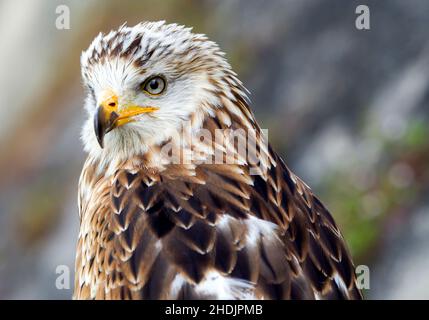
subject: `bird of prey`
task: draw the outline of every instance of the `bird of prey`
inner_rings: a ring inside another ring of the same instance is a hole
[[[133,27],[123,26],[107,34],[100,33],[81,57],[81,71],[87,94],[85,107],[88,117],[83,127],[82,138],[88,156],[79,179],[79,205],[80,227],[77,248],[74,299],[359,299],[362,295],[357,287],[353,264],[340,231],[327,209],[304,182],[293,173],[268,143],[250,108],[247,92],[216,43],[186,27],[161,21],[141,23]]]

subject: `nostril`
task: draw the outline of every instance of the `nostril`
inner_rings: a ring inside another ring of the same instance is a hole
[[[112,102],[108,104],[109,106],[114,107],[116,106],[116,103],[114,102]]]

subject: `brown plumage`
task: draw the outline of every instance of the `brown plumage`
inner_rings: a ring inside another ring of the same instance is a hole
[[[243,156],[234,140],[212,141],[186,140],[184,149],[191,152],[197,150],[204,161],[183,162],[183,155],[179,155],[179,161],[159,162],[161,151],[167,142],[178,148],[173,137],[160,144],[153,144],[144,152],[134,152],[107,162],[105,154],[89,155],[80,178],[79,209],[81,222],[76,259],[75,299],[205,299],[209,298],[242,299],[357,299],[362,297],[356,286],[354,268],[343,238],[331,215],[306,184],[291,172],[277,154],[266,143],[250,109],[241,84],[220,56],[208,70],[221,61],[219,68],[224,69],[219,78],[211,79],[212,86],[206,90],[218,96],[217,105],[195,110],[187,116],[191,127],[204,129],[214,137],[217,130],[233,130],[241,138],[247,141],[248,155],[253,145],[256,162]],[[123,32],[133,33],[129,27],[118,31],[104,50],[104,60],[110,55],[120,55],[126,48],[114,49],[113,39]],[[214,159],[216,151],[224,160],[230,153],[238,161],[218,164]],[[142,33],[149,33],[153,26],[143,24]],[[133,46],[142,46],[145,37],[139,37]],[[90,52],[91,64],[98,63],[94,53]],[[204,60],[192,68],[201,72]],[[169,25],[160,24],[157,28],[164,32]],[[102,152],[108,152],[108,143],[115,143],[109,140]],[[154,49],[150,59],[159,54]],[[87,75],[91,73],[89,67],[83,70]],[[173,29],[186,30],[174,25]]]

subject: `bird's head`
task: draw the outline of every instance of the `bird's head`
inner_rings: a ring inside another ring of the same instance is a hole
[[[88,93],[85,105],[88,116],[83,129],[82,136],[86,151],[96,157],[116,158],[121,157],[125,159],[131,156],[145,153],[153,146],[159,145],[171,138],[173,134],[192,121],[192,126],[201,126],[205,116],[222,107],[222,99],[235,99],[236,95],[244,94],[240,81],[235,77],[218,46],[203,35],[192,33],[190,28],[161,22],[141,23],[133,27],[122,26],[116,31],[112,31],[106,35],[100,34],[96,37],[88,49],[82,53],[81,64],[83,81]]]

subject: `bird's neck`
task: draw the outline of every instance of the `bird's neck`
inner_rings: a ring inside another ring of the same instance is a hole
[[[249,161],[259,161],[260,154],[268,154],[268,144],[247,105],[244,99],[237,99],[236,101],[224,100],[222,107],[212,108],[208,111],[194,113],[187,122],[164,141],[150,144],[140,145],[137,138],[133,145],[129,143],[115,149],[106,148],[99,154],[90,154],[88,160],[97,168],[97,172],[107,176],[113,175],[119,169],[126,169],[132,171],[147,169],[160,172],[172,165],[181,165],[195,167],[201,164],[245,164],[249,165]]]

